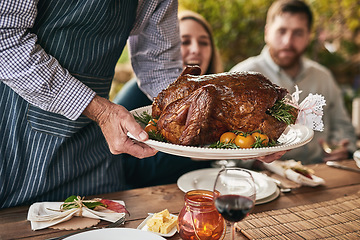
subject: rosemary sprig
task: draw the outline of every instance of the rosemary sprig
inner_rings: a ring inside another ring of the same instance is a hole
[[[272,139],[272,140],[269,141],[268,146],[268,147],[272,147],[279,143],[279,142],[276,141]]]
[[[273,140],[269,141],[267,145],[266,146],[263,142],[266,140],[264,139],[259,138],[261,137],[255,137],[255,142],[252,146],[252,148],[256,148],[271,147],[275,146],[277,143],[277,142]]]
[[[229,143],[223,142],[218,141],[214,143],[213,143],[208,146],[210,148],[221,148],[236,149],[240,149],[240,147],[239,147],[233,142],[227,142]]]
[[[265,140],[266,139],[262,139],[259,137],[255,137],[255,141],[253,145],[251,146],[254,148],[261,148],[265,146],[265,144],[263,143]]]
[[[245,137],[249,135],[251,135],[251,133],[247,133],[239,130],[233,130],[235,131],[231,131],[233,132],[237,135],[241,135]]]
[[[145,111],[140,114],[136,113],[136,115],[133,115],[136,121],[146,126],[150,121],[155,127],[157,125],[156,120],[155,122],[153,118],[149,113]],[[156,131],[152,130],[148,132],[148,134],[150,139],[162,142],[167,142],[167,141],[162,134]]]
[[[149,122],[150,121],[153,119],[151,115],[148,112],[144,111],[144,112],[140,114],[136,113],[136,115],[133,115],[136,121],[145,125],[147,125]]]
[[[160,133],[156,131],[152,130],[148,132],[149,138],[157,141],[164,142],[168,142],[161,133]]]
[[[274,106],[268,110],[268,113],[275,118],[280,121],[284,122],[288,125],[293,124],[295,120],[295,118],[292,114],[291,111],[292,113],[295,109],[295,108],[289,105],[284,102],[284,99],[283,99],[275,102]]]

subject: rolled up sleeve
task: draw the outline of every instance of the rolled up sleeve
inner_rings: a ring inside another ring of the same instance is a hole
[[[18,94],[28,102],[44,110],[60,114],[72,120],[77,119],[95,95],[95,92],[75,78],[65,69],[60,64],[55,58],[45,52],[43,48],[37,44],[37,36],[29,31],[34,24],[37,12],[37,1],[32,0],[22,1],[2,0],[0,4],[0,77],[2,82],[11,88]]]

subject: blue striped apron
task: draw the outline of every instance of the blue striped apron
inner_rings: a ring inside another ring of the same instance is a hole
[[[114,161],[99,127],[83,115],[77,121],[72,121],[60,115],[47,112],[29,104],[4,84],[0,82],[0,131],[2,135],[0,139],[0,208],[8,207],[45,200],[63,200],[68,196],[75,194],[82,196],[92,195],[115,191],[123,189],[123,175],[121,161]],[[38,43],[50,54],[59,60],[60,64],[69,70],[71,74],[90,87],[103,97],[108,97],[115,65],[125,45],[135,19],[137,2],[133,0],[40,0],[38,6],[38,15],[32,31],[38,35]]]

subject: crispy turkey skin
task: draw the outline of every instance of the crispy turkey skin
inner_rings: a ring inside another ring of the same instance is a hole
[[[279,121],[272,116],[267,114],[267,110],[271,108],[277,100],[282,100],[287,93],[287,90],[274,84],[260,73],[250,72],[230,72],[217,74],[205,75],[200,76],[200,68],[196,66],[190,67],[186,67],[176,81],[171,84],[155,98],[152,107],[152,116],[158,118],[157,127],[161,134],[171,143],[183,145],[202,145],[212,143],[219,140],[221,134],[227,131],[239,130],[245,132],[251,132],[255,130],[259,130],[267,135],[272,140],[277,140],[288,125]]]

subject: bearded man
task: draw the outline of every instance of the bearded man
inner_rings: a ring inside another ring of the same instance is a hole
[[[276,84],[287,89],[291,93],[295,91],[296,84],[302,92],[300,95],[300,102],[311,93],[314,94],[318,93],[324,96],[326,101],[323,118],[324,126],[324,132],[315,132],[314,139],[308,144],[304,146],[293,150],[283,155],[282,159],[294,159],[305,164],[317,163],[332,160],[341,160],[349,158],[356,149],[356,136],[348,114],[344,106],[343,97],[340,89],[330,71],[320,64],[305,57],[303,55],[311,39],[311,28],[313,20],[313,16],[310,7],[302,1],[296,0],[280,0],[273,3],[268,10],[264,36],[266,44],[260,55],[249,58],[233,67],[230,71],[255,71],[263,74]],[[329,154],[324,152],[321,146],[325,141],[335,143],[339,146]]]

